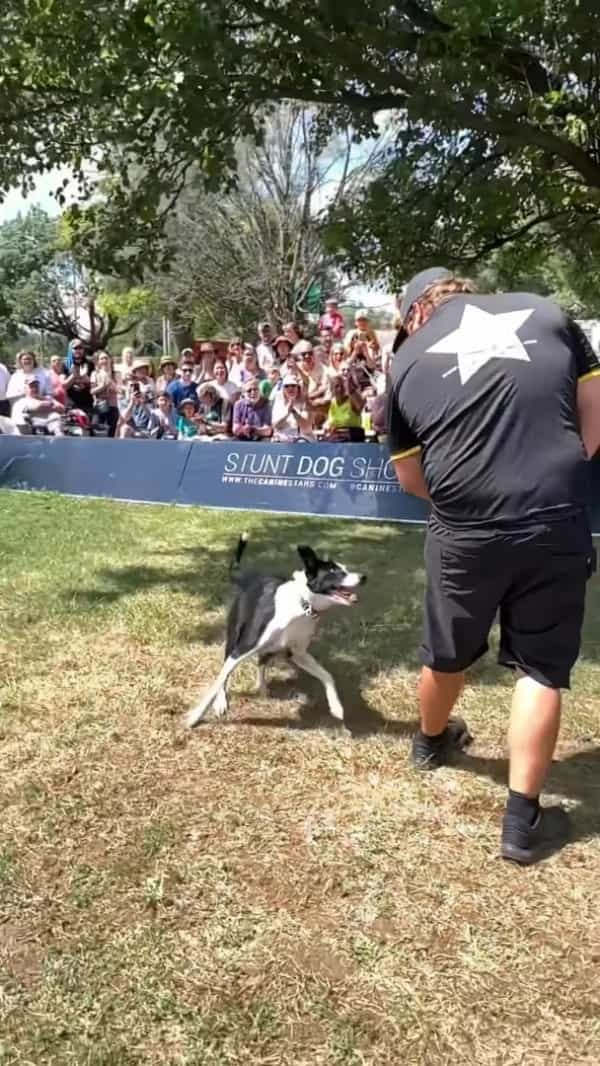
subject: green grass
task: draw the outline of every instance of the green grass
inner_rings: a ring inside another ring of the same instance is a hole
[[[562,854],[527,872],[496,859],[506,774],[504,739],[512,680],[488,657],[475,671],[461,703],[477,742],[461,766],[422,779],[408,768],[408,745],[415,718],[415,686],[423,585],[422,534],[414,529],[336,521],[132,506],[3,492],[0,496],[0,1066],[139,1066],[365,1066],[457,1066],[563,1066],[600,1062],[600,925],[596,895],[600,881],[600,595],[592,582],[583,653],[566,706],[563,732],[548,791],[572,808],[576,839]],[[272,669],[269,700],[258,699],[251,665],[234,675],[230,719],[186,733],[180,719],[219,667],[229,555],[241,529],[251,533],[250,555],[265,567],[290,571],[297,542],[309,541],[370,573],[361,606],[327,619],[318,653],[338,678],[352,735],[341,735],[330,722],[319,686],[281,666]]]

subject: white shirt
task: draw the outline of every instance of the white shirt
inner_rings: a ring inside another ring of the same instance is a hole
[[[275,438],[279,440],[292,442],[300,436],[308,440],[314,440],[314,435],[312,430],[305,431],[300,428],[297,418],[288,411],[288,404],[282,391],[276,395],[272,405],[272,414],[271,421]],[[307,417],[307,411],[299,401],[293,405],[303,417]]]
[[[256,348],[258,362],[260,367],[266,372],[273,368],[273,366],[278,365],[277,357],[273,346],[264,342],[260,342]]]
[[[0,401],[7,399],[7,391],[10,375],[5,365],[0,362]]]
[[[6,393],[6,397],[13,401],[25,396],[26,392],[25,378],[33,376],[40,382],[40,396],[52,396],[51,384],[47,374],[42,367],[37,367],[26,373],[21,369],[17,369],[10,377]]]

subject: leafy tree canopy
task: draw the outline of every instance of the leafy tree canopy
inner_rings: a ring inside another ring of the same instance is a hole
[[[596,0],[397,0],[184,0],[100,0],[92,6],[80,0],[4,0],[0,13],[0,85],[2,90],[0,185],[30,184],[39,168],[72,165],[85,192],[88,161],[108,194],[113,246],[128,247],[132,255],[159,232],[157,220],[177,199],[190,165],[199,165],[209,189],[216,189],[236,171],[235,145],[240,137],[261,137],[266,106],[288,99],[325,108],[329,124],[364,135],[373,133],[375,115],[388,111],[398,131],[398,143],[383,156],[366,193],[337,208],[328,239],[355,271],[397,279],[444,251],[459,263],[471,263],[508,240],[529,238],[537,230],[575,235],[592,246],[597,240],[600,193],[600,9]],[[103,204],[96,203],[86,221],[88,239],[101,243],[106,231]],[[138,181],[130,180],[135,167],[142,168]]]
[[[104,348],[113,339],[128,333],[144,316],[152,306],[152,295],[142,288],[127,289],[119,280],[102,278],[91,272],[74,256],[69,246],[69,230],[60,219],[50,217],[39,208],[33,208],[27,215],[18,217],[0,226],[0,318],[5,336],[16,336],[24,327],[70,340],[79,335],[84,337],[93,350]]]

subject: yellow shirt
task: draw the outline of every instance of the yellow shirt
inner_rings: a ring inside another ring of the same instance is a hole
[[[332,399],[329,407],[328,420],[330,426],[337,429],[350,428],[360,428],[362,424],[361,413],[354,410],[349,399],[339,403],[334,399]]]

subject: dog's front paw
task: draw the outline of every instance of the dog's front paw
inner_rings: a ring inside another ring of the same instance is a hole
[[[191,729],[198,725],[204,715],[204,710],[198,707],[194,707],[183,716],[182,723],[186,728]]]
[[[213,705],[213,710],[216,717],[219,718],[224,717],[227,713],[229,708],[227,696],[225,690],[221,689],[215,698]]]

